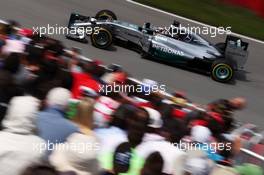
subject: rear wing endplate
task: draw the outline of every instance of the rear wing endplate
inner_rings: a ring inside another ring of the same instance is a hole
[[[231,35],[227,36],[225,44],[225,58],[227,58],[231,60],[235,63],[235,69],[243,69],[248,57],[248,44],[247,42],[243,42],[240,38],[233,36],[229,36]]]

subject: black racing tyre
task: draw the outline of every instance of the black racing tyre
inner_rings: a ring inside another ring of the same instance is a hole
[[[234,70],[232,64],[225,60],[216,60],[213,64],[211,70],[211,76],[213,80],[224,83],[226,83],[233,79],[234,74]]]
[[[108,10],[102,10],[98,12],[95,16],[96,19],[101,20],[117,20],[117,16],[112,11]]]
[[[101,49],[105,49],[109,48],[112,44],[113,42],[113,38],[112,34],[108,29],[104,28],[101,28],[97,30],[91,35],[91,41],[94,46]]]

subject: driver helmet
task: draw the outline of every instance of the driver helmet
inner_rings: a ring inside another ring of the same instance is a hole
[[[151,23],[150,22],[146,22],[145,24],[144,22],[144,28],[146,29],[150,29],[151,25]]]
[[[172,24],[174,27],[180,27],[180,22],[179,22],[175,20],[174,20]]]

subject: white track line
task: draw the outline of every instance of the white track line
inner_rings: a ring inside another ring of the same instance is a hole
[[[157,8],[146,5],[136,2],[132,0],[125,0],[129,3],[130,3],[140,6],[156,11],[167,15],[175,17],[181,19],[197,24],[202,25],[208,27],[214,27],[216,26],[209,25],[195,20],[189,19],[185,17],[180,16],[172,13],[161,10]],[[233,33],[231,34],[242,38],[244,38],[261,44],[264,44],[264,41],[263,41],[250,37],[236,33],[231,32]]]

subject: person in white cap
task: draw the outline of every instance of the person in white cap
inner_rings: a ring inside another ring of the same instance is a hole
[[[206,127],[197,125],[197,126],[192,127],[191,132],[191,137],[193,141],[201,143],[207,143],[209,142],[212,135],[211,131]]]
[[[213,160],[217,162],[224,160],[224,157],[221,155],[217,153],[217,148],[213,148],[210,144],[212,144],[212,141],[213,139],[211,131],[206,127],[197,125],[197,126],[192,127],[191,132],[191,138],[192,142],[194,142],[196,147],[199,149],[203,150],[211,160]]]
[[[187,175],[185,174],[192,175],[209,175],[209,174],[213,169],[215,167],[215,163],[207,157],[206,153],[204,151],[200,150],[190,149],[191,150],[187,150],[185,155],[174,160],[174,171],[173,175]]]
[[[51,152],[54,146],[54,144],[59,143],[63,143],[69,135],[79,131],[80,130],[77,126],[77,125],[70,121],[65,118],[65,111],[68,105],[69,100],[71,96],[71,94],[69,90],[62,88],[58,87],[51,90],[50,90],[46,98],[46,102],[47,106],[45,110],[39,113],[38,116],[37,124],[39,132],[39,136],[44,139],[47,143],[48,145],[48,149],[49,153]]]
[[[182,156],[186,154],[185,153],[173,145],[175,144],[168,138],[173,137],[174,137],[172,132],[171,131],[170,136],[167,138],[163,136],[162,135],[160,131],[162,131],[164,126],[163,119],[162,121],[161,115],[158,111],[151,108],[145,107],[143,108],[148,112],[149,116],[148,133],[145,133],[143,140],[143,141],[136,149],[137,154],[144,159],[145,159],[149,156],[154,152],[159,152],[162,157],[164,161],[164,165],[162,169],[162,172],[166,174],[172,174],[173,172],[174,166],[173,161]],[[171,121],[173,128],[173,129],[177,131],[177,122]]]
[[[193,157],[195,158],[190,158],[186,160],[184,167],[184,171],[190,174],[191,175],[209,175],[212,170],[212,166],[207,158],[201,157]]]
[[[148,132],[144,134],[143,141],[144,142],[146,141],[161,140],[159,139],[164,140],[164,139],[159,133],[160,128],[162,128],[163,124],[163,119],[162,121],[161,115],[157,110],[147,107],[143,107],[147,112],[149,115]]]
[[[58,171],[63,172],[73,171],[77,175],[99,175],[101,170],[101,169],[97,160],[97,155],[100,150],[100,144],[96,138],[92,136],[89,136],[78,133],[76,133],[69,136],[64,144],[60,144],[56,146],[56,148],[50,156],[49,159],[50,162]]]
[[[41,163],[41,161],[44,156],[45,150],[40,147],[46,142],[36,135],[36,115],[39,109],[39,100],[33,97],[29,96],[19,96],[13,98],[10,103],[10,106],[3,122],[3,129],[0,133],[0,175],[19,175],[24,169],[33,164]]]

